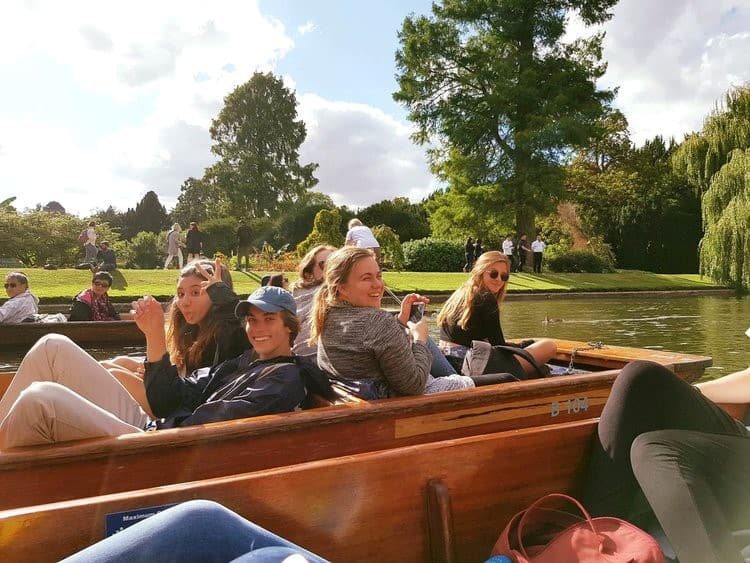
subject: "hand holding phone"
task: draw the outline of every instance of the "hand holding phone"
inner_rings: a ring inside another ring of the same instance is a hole
[[[422,302],[416,302],[412,303],[410,312],[409,321],[414,323],[418,323],[422,319],[424,312],[424,308],[425,304]]]

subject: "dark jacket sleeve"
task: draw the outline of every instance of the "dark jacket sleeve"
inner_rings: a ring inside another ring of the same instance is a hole
[[[214,365],[239,356],[251,347],[245,330],[241,321],[235,317],[234,311],[239,299],[235,293],[224,283],[220,282],[208,287],[208,294],[213,304],[213,314],[217,320],[217,326],[216,347],[208,352],[213,356],[207,365]]]
[[[210,379],[210,373],[208,369],[200,370],[185,378],[180,377],[175,366],[170,363],[169,355],[165,353],[161,360],[157,362],[145,362],[144,382],[147,398],[152,411],[158,418],[165,418],[171,416],[180,411],[191,413],[197,405],[201,403],[202,394]],[[224,367],[223,365],[216,369]]]
[[[70,310],[69,321],[91,321],[93,317],[92,310],[90,306],[82,302],[77,299],[74,299]]]
[[[187,417],[180,422],[180,426],[185,426],[286,412],[290,412],[303,402],[306,396],[306,390],[296,366],[287,364],[261,379],[253,379],[240,394],[229,400],[222,400],[206,403],[197,407],[192,415]]]

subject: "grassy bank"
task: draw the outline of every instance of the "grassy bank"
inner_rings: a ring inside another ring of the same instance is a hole
[[[612,274],[513,274],[510,279],[509,293],[535,293],[609,291],[654,291],[718,289],[724,287],[696,274],[655,274],[647,272],[625,270]],[[114,283],[109,295],[117,301],[128,301],[146,294],[154,295],[162,301],[174,296],[177,270],[118,270],[113,273]],[[91,273],[84,270],[67,269],[51,271],[39,269],[27,269],[32,291],[44,302],[67,302],[82,289],[90,285]],[[448,294],[464,282],[467,275],[463,273],[384,272],[384,278],[389,287],[396,293],[419,292],[430,294]],[[266,272],[253,273],[231,272],[236,290],[240,295],[246,295],[259,286],[261,276]],[[0,268],[3,279],[10,270]],[[289,279],[293,281],[297,274],[289,273]]]

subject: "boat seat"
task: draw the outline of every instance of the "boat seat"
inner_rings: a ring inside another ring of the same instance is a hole
[[[330,400],[316,393],[311,393],[310,397],[310,404],[308,408],[319,408],[340,405],[347,405],[352,406],[366,404],[367,401],[358,397],[342,387],[333,383],[332,388],[336,398]]]

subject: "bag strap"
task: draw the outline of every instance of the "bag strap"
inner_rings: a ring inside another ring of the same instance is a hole
[[[498,348],[521,357],[533,366],[539,377],[540,378],[544,378],[548,376],[548,372],[541,367],[533,356],[525,349],[507,345],[493,345],[492,348]]]
[[[538,508],[543,504],[551,499],[556,498],[566,500],[577,507],[584,516],[594,534],[597,533],[590,515],[579,501],[571,496],[559,493],[551,493],[538,499],[525,510],[524,510],[517,527],[517,535],[518,545],[523,556],[528,558],[523,541],[523,534],[524,526],[528,520],[530,514],[533,510]]]

